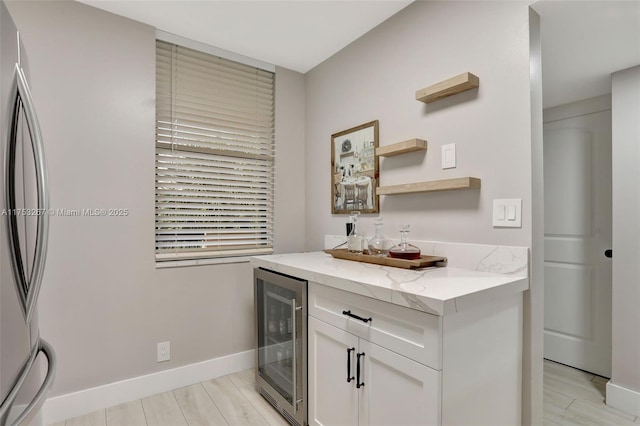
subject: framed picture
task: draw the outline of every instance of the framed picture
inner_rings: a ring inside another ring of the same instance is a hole
[[[375,192],[379,181],[379,162],[374,150],[378,147],[379,142],[378,119],[347,130],[331,135],[331,205],[332,214],[348,214],[353,211],[358,211],[362,213],[379,213],[379,199]]]

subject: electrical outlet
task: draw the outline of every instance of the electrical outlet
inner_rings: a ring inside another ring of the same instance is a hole
[[[157,362],[162,362],[171,360],[170,359],[170,342],[168,341],[166,342],[161,342],[157,344]]]

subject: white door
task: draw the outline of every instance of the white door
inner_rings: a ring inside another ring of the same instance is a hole
[[[611,260],[603,253],[611,247],[612,235],[611,170],[611,109],[552,121],[544,123],[545,269],[544,357],[552,360],[607,377],[611,371]]]
[[[360,395],[360,425],[398,426],[419,425],[440,425],[440,373],[430,368],[368,341],[360,339],[360,382],[365,384],[359,389]]]
[[[308,327],[309,338],[308,343],[308,393],[309,403],[308,421],[310,425],[318,425],[331,426],[335,425],[348,426],[356,426],[358,422],[358,396],[355,385],[356,368],[355,355],[358,349],[358,337],[314,318],[309,316]],[[348,372],[354,379],[347,381]]]

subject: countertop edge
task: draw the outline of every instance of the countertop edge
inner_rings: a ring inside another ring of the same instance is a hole
[[[490,274],[502,282],[487,288],[450,298],[441,298],[431,297],[409,291],[383,287],[374,284],[347,279],[334,272],[328,273],[310,270],[302,267],[289,264],[286,253],[282,255],[276,255],[252,257],[250,262],[253,267],[260,267],[284,274],[294,276],[312,282],[402,306],[416,310],[440,316],[448,315],[465,310],[494,299],[525,291],[529,288],[529,279],[522,276]],[[375,269],[390,270],[399,269],[384,266],[374,265]],[[490,275],[483,272],[463,270],[483,276]],[[352,262],[345,260],[332,259],[337,262]]]

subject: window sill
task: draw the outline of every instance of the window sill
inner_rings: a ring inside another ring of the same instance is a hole
[[[156,262],[156,269],[174,268],[181,267],[197,266],[206,265],[224,264],[239,263],[248,263],[251,256],[244,256],[240,257],[212,258],[203,259],[199,259],[181,260],[170,261]]]

